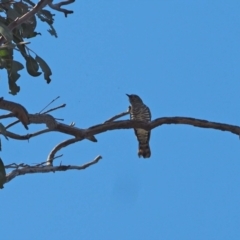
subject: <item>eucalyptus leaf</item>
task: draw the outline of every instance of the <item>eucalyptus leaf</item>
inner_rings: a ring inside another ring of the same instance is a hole
[[[8,8],[7,13],[7,18],[14,20],[17,18],[20,18],[21,16],[21,14],[20,14],[15,10],[11,8]]]
[[[23,64],[17,61],[13,60],[12,65],[12,70],[14,71],[18,71],[23,69],[24,68]]]
[[[37,54],[35,58],[35,59],[39,64],[41,68],[44,73],[44,77],[48,84],[49,83],[51,82],[50,75],[52,75],[52,72],[50,68],[46,62],[40,57]]]
[[[6,49],[0,49],[0,57],[7,57],[9,54],[8,49],[4,48]]]
[[[27,23],[23,23],[22,26],[22,37],[24,38],[28,38],[33,37],[35,30],[35,29],[37,25],[36,17],[34,15]]]
[[[0,159],[0,187],[1,189],[4,188],[3,186],[6,181],[6,173],[5,169],[4,164],[1,158]]]
[[[36,77],[42,74],[40,73],[42,72],[38,72],[39,68],[38,62],[31,56],[27,56],[26,59],[26,66],[28,73],[32,76]]]
[[[21,75],[17,72],[23,69],[24,68],[23,64],[19,63],[21,62],[16,61],[12,61],[12,64],[11,69],[12,70],[8,71],[8,76],[9,84],[10,94],[15,95],[20,91],[20,87],[16,84],[16,82],[19,78]]]
[[[21,16],[28,12],[28,7],[29,9],[28,5],[22,2],[15,2],[14,4],[13,2],[13,7],[16,12],[17,10],[17,14],[18,12]]]

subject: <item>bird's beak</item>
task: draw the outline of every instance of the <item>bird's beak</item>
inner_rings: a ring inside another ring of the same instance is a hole
[[[129,94],[125,94],[129,97],[131,96]]]

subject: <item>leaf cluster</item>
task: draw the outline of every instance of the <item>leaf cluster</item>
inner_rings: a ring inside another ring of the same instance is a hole
[[[29,75],[33,77],[37,77],[44,73],[44,78],[48,84],[51,80],[50,77],[52,73],[50,68],[44,59],[43,59],[30,49],[27,45],[30,43],[25,40],[39,36],[42,34],[36,31],[37,25],[39,20],[48,24],[51,27],[48,31],[51,35],[57,37],[57,34],[53,26],[54,20],[54,15],[49,11],[45,9],[39,10],[36,15],[33,16],[23,23],[11,31],[8,27],[8,25],[20,18],[24,15],[28,13],[35,5],[31,0],[27,0],[19,1],[15,2],[7,0],[0,0],[0,35],[5,39],[4,43],[0,47],[0,69],[4,69],[7,71],[10,94],[15,95],[20,91],[20,87],[17,85],[17,81],[20,77],[19,71],[23,69],[24,65],[14,59],[14,51],[19,51],[23,58],[23,64],[25,61],[25,67]]]

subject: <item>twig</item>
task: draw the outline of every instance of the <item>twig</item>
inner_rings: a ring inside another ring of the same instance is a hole
[[[64,14],[66,18],[68,14],[72,14],[74,12],[71,10],[69,10],[61,8],[61,6],[70,4],[76,1],[74,0],[68,0],[64,1],[54,4],[51,2],[48,4],[50,8],[52,8],[53,9],[64,13]]]
[[[111,122],[117,119],[129,114],[130,113],[130,109],[131,109],[129,106],[128,110],[122,113],[118,114],[111,118],[105,121],[104,123]]]
[[[44,110],[55,101],[61,97],[59,96],[54,99],[41,110],[38,114],[42,114],[40,113]]]
[[[58,109],[63,108],[67,105],[65,104],[63,104],[59,106],[48,110],[42,113],[42,114],[46,114],[50,112]]]
[[[21,168],[14,170],[6,175],[6,183],[9,182],[16,177],[19,176],[27,174],[38,173],[46,173],[59,171],[76,170],[82,170],[87,168],[99,162],[100,158],[101,160],[102,158],[99,154],[94,160],[84,164],[80,166],[65,165],[55,166],[56,167],[50,166],[29,166]]]
[[[21,121],[17,120],[13,122],[6,126],[5,129],[7,129],[11,127],[20,122]]]

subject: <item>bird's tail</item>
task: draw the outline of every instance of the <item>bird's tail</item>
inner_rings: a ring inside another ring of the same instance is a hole
[[[138,155],[140,157],[142,156],[144,158],[149,158],[151,155],[151,151],[148,143],[144,143],[146,144],[139,144],[139,148]]]

